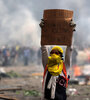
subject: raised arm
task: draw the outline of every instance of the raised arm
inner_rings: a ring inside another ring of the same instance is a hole
[[[41,47],[42,59],[42,63],[44,68],[45,68],[48,61],[48,51],[45,45],[44,45],[42,46]]]
[[[72,46],[67,46],[65,56],[65,62],[66,68],[70,68],[71,66],[71,60],[72,50]],[[73,31],[77,31],[75,29],[76,25],[74,21],[73,20],[72,18],[70,22],[70,27],[72,27]]]
[[[65,65],[67,69],[71,67],[71,58],[72,50],[71,46],[67,46],[65,56]]]
[[[44,68],[45,68],[48,61],[48,51],[46,46],[45,45],[41,45],[41,49],[42,57],[42,63]],[[44,27],[44,19],[41,19],[41,21],[39,25],[41,28]]]

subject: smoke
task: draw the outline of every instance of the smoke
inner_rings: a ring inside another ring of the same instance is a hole
[[[40,39],[41,33],[39,25],[40,21],[40,20],[43,16],[43,10],[46,9],[66,9],[73,10],[74,12],[74,20],[77,25],[76,30],[77,30],[74,34],[74,40],[75,45],[83,46],[87,46],[84,44],[90,45],[90,25],[90,12],[89,14],[90,5],[89,7],[90,1],[88,0],[0,0],[0,8],[1,6],[0,13],[0,45],[8,43],[11,43],[11,41],[17,41],[22,44],[24,45],[33,46],[40,46]]]
[[[74,14],[74,16],[73,17],[75,22],[77,26],[76,29],[76,33],[75,31],[73,35],[74,37],[74,45],[79,46],[77,47],[83,48],[90,47],[90,15],[89,11],[90,7],[89,5],[90,1],[88,0],[87,1],[83,0],[63,0],[60,2],[59,3],[60,8],[65,9],[73,10]]]
[[[33,45],[37,46],[39,45],[40,37],[38,34],[40,29],[39,30],[39,25],[38,25],[39,23],[34,17],[32,12],[27,7],[20,4],[16,5],[15,5],[13,0],[9,2],[11,3],[9,4],[10,3],[6,4],[6,1],[4,4],[3,0],[1,0],[0,3],[0,5],[2,9],[0,9],[0,16],[1,14],[0,21],[1,22],[0,29],[0,44],[4,44],[12,42],[17,41],[22,44],[24,45],[33,46]]]

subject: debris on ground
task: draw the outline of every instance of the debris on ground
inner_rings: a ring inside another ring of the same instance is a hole
[[[0,100],[18,100],[18,99],[10,97],[9,97],[5,95],[0,94]]]
[[[36,97],[41,96],[41,93],[39,91],[33,90],[23,90],[25,96],[38,96]]]
[[[11,66],[13,67],[7,67],[9,68],[4,67],[4,68],[6,72],[4,73],[9,73],[10,71],[12,77],[13,76],[12,78],[2,78],[0,81],[0,94],[6,96],[10,98],[13,98],[11,99],[8,100],[12,100],[15,98],[15,100],[41,100],[42,94],[42,81],[41,81],[43,78],[43,74],[44,73],[40,72],[39,67],[41,66],[37,67],[33,66],[32,68],[32,66],[24,67],[26,66],[22,67],[24,66],[15,67]],[[84,83],[84,85],[74,84],[69,84],[68,88],[67,89],[67,93],[68,95],[67,100],[90,100],[90,86],[89,85],[85,85]],[[18,77],[14,77],[12,73],[16,73]],[[3,100],[7,100],[9,99],[1,99]],[[88,97],[89,99],[87,99]]]
[[[67,95],[70,96],[70,95],[74,95],[78,94],[77,89],[73,88],[69,88],[67,91]]]
[[[22,88],[20,87],[14,87],[10,88],[4,88],[0,89],[0,91],[11,91],[22,90]]]
[[[43,76],[43,72],[38,72],[40,73],[32,73],[31,76]]]
[[[14,78],[21,77],[21,75],[13,71],[8,72],[6,74],[11,78],[13,78],[16,77]]]

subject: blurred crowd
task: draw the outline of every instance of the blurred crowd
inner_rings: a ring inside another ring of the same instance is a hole
[[[0,65],[3,66],[9,66],[24,65],[26,66],[33,63],[40,65],[41,63],[41,54],[40,47],[37,51],[35,48],[25,47],[16,46],[10,47],[6,47],[4,46],[0,48]]]

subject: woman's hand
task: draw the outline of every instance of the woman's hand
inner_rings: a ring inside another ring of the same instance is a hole
[[[76,24],[74,22],[72,18],[70,22],[70,27],[72,27],[74,32],[75,30],[76,32],[75,27],[76,29]]]
[[[39,25],[41,28],[44,26],[44,19],[41,19],[41,21]]]

